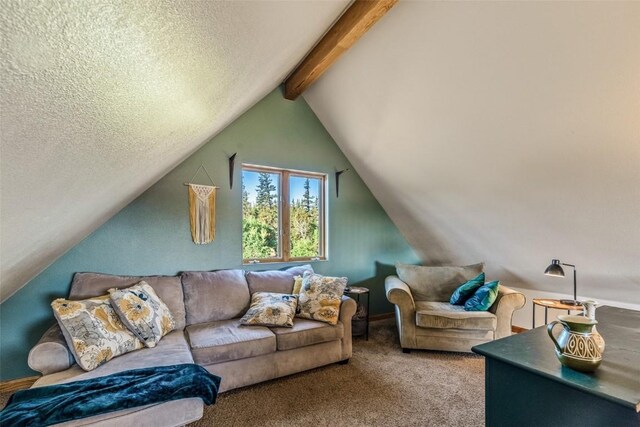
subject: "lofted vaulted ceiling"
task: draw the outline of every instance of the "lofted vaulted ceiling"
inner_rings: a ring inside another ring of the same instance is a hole
[[[40,271],[100,225],[279,84],[339,16],[350,1],[278,1],[272,2],[162,1],[113,1],[105,2],[0,2],[1,63],[0,116],[1,163],[0,300],[4,300]]]
[[[578,266],[578,295],[640,304],[640,2],[400,2],[318,81],[304,97],[404,235],[428,263],[471,263],[485,260],[490,278],[500,278],[508,285],[568,294],[572,292],[571,269],[564,281],[542,275],[553,257]]]
[[[401,2],[395,7],[303,95],[402,232],[427,263],[486,261],[488,272],[511,285],[569,293],[571,284],[541,275],[552,256],[579,265],[579,286],[584,295],[640,303],[640,84],[640,3]],[[346,1],[211,2],[186,1],[36,2],[0,2],[0,103],[0,276],[0,300],[4,300],[74,244],[95,229],[280,83],[350,2]]]

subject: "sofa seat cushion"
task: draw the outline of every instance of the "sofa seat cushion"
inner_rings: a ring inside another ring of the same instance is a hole
[[[143,368],[154,366],[167,366],[176,364],[193,363],[193,359],[183,330],[171,332],[163,337],[154,348],[145,348],[122,355],[113,359],[91,371],[85,372],[76,364],[66,370],[43,376],[33,386],[43,386],[100,377],[127,370]]]
[[[306,346],[335,340],[343,338],[344,334],[343,324],[339,322],[335,325],[331,325],[326,323],[313,320],[303,319],[296,319],[292,328],[276,327],[270,328],[276,336],[277,348],[280,351],[293,349]]]
[[[495,315],[487,311],[465,311],[463,306],[457,306],[444,302],[434,302],[416,301],[416,325],[420,327],[427,328],[461,329],[470,330],[481,330],[492,331],[496,329],[497,323],[497,319]]]
[[[266,327],[260,326],[244,326],[240,324],[240,319],[230,319],[191,325],[186,328],[195,362],[202,365],[207,365],[268,354],[276,351],[276,335]]]

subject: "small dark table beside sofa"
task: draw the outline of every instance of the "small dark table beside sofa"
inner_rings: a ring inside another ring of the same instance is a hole
[[[116,276],[94,273],[75,273],[68,298],[78,300],[106,294],[109,287],[126,288],[143,280],[147,282],[170,309],[176,322],[176,329],[163,337],[156,347],[137,350],[115,358],[89,372],[83,371],[74,361],[58,325],[52,326],[30,352],[29,367],[44,374],[33,386],[38,387],[99,377],[131,369],[189,363],[199,364],[215,375],[222,377],[219,393],[337,362],[345,363],[352,355],[351,320],[356,310],[356,301],[346,296],[342,298],[339,321],[336,326],[313,320],[296,318],[292,328],[272,328],[261,326],[240,326],[240,318],[248,309],[253,292],[292,293],[294,277],[312,269],[310,264],[282,271],[248,272],[241,270],[222,270],[214,272],[186,272],[179,276],[156,276],[144,277]],[[203,417],[203,401],[199,398],[188,398],[113,412],[65,423],[65,426],[93,425],[144,426],[156,427],[184,425]]]
[[[636,311],[606,306],[597,310],[598,331],[603,337],[606,343],[602,364],[593,374],[586,374],[561,366],[554,353],[554,347],[544,326],[513,336],[473,347],[473,351],[484,356],[486,361],[485,376],[486,409],[485,418],[487,426],[558,426],[567,427],[612,426],[619,427],[640,425],[640,311]]]

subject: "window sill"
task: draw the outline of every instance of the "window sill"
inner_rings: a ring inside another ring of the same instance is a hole
[[[317,259],[295,260],[284,261],[278,260],[272,261],[268,260],[257,262],[249,262],[243,261],[242,266],[254,266],[267,265],[271,266],[280,264],[284,266],[289,265],[301,265],[311,263],[323,262],[327,262],[329,260],[325,257]]]

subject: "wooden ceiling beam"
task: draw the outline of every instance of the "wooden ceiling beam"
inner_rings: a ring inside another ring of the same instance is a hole
[[[285,99],[294,100],[301,94],[314,82],[347,50],[395,5],[398,0],[357,0],[351,5],[285,81]]]

